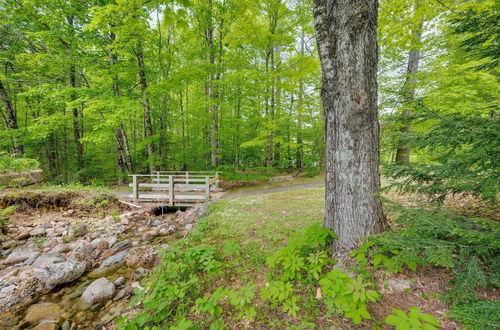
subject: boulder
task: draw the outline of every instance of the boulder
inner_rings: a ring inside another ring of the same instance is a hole
[[[40,252],[32,249],[17,249],[19,250],[14,250],[7,258],[5,261],[6,264],[15,264],[20,262],[24,262],[29,259],[38,257],[40,254]]]
[[[125,255],[125,261],[127,266],[135,269],[141,267],[147,268],[151,268],[155,266],[157,262],[157,256],[158,252],[154,248],[150,247],[137,247],[132,249]]]
[[[45,267],[53,264],[60,263],[65,261],[65,258],[58,252],[48,252],[50,253],[45,253],[37,257],[33,263],[33,266],[38,267]]]
[[[103,277],[96,280],[90,284],[84,292],[81,297],[84,301],[90,304],[93,304],[111,299],[115,293],[115,288],[114,283]]]
[[[86,264],[81,262],[69,261],[64,261],[66,262],[57,263],[41,268],[36,268],[34,274],[35,278],[47,285],[51,286],[71,282],[79,278],[84,272],[86,268]]]

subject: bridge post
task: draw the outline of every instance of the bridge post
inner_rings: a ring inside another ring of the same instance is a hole
[[[137,176],[135,175],[133,175],[133,194],[132,194],[134,202],[137,202],[139,198],[138,187],[138,183]]]
[[[170,206],[173,206],[174,204],[174,184],[173,177],[171,174],[169,177],[169,202]]]
[[[205,196],[206,200],[209,200],[210,196],[210,180],[209,176],[206,176],[205,179]]]

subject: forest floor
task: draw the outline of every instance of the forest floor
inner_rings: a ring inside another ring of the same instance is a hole
[[[259,290],[269,284],[267,258],[286,245],[289,239],[313,224],[321,224],[324,216],[324,177],[314,177],[238,189],[224,193],[218,200],[210,204],[207,217],[203,209],[193,208],[189,211],[157,215],[150,209],[132,212],[110,195],[92,190],[77,192],[54,190],[39,191],[21,190],[3,193],[0,202],[13,198],[20,207],[9,219],[10,223],[1,239],[3,256],[0,261],[0,329],[22,328],[55,329],[62,326],[66,329],[107,329],[116,327],[115,318],[127,312],[135,313],[127,306],[136,289],[144,285],[141,279],[159,260],[156,250],[182,243],[186,237],[201,231],[202,242],[223,250],[228,241],[237,242],[242,249],[221,276],[214,277],[212,287],[224,286],[236,289],[252,281]],[[316,328],[348,328],[367,329],[381,323],[394,307],[403,310],[415,307],[436,317],[445,329],[455,329],[461,327],[458,323],[445,317],[449,308],[437,297],[448,288],[451,271],[441,268],[418,268],[416,272],[407,271],[396,275],[374,270],[372,279],[382,294],[381,301],[367,305],[372,318],[355,327],[348,319],[329,315],[316,308],[299,311],[300,318],[294,318],[259,301],[258,316],[250,322],[229,316],[225,323],[231,328],[285,328],[291,325],[300,327],[315,324]],[[82,295],[101,274],[114,283],[113,294],[98,300],[83,301]],[[62,261],[74,268],[83,262],[85,270],[75,277],[68,273],[69,279],[56,279],[38,269],[52,266]],[[461,199],[449,201],[446,208],[459,210],[463,213],[477,214],[479,209],[474,201]],[[390,192],[386,197],[410,205],[418,203],[419,196],[403,196]],[[498,299],[498,291],[482,293],[490,299]],[[301,297],[305,301],[318,298],[304,292]],[[45,285],[33,285],[33,277],[45,281]],[[197,320],[202,324],[209,320]]]

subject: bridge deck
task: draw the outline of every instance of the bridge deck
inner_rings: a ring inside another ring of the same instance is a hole
[[[130,175],[132,178],[132,183],[128,185],[133,189],[132,194],[125,196],[135,202],[153,202],[164,203],[173,206],[187,206],[201,202],[205,202],[209,200],[211,191],[217,188],[219,180],[218,173],[211,173],[203,172],[201,175],[200,172],[174,172],[156,172],[151,175],[136,174]]]

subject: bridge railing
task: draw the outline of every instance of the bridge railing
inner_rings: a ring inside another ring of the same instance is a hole
[[[185,205],[208,200],[210,199],[211,184],[214,180],[215,176],[203,175],[179,175],[154,173],[156,174],[133,174],[128,176],[132,177],[132,183],[128,185],[132,188],[132,193],[129,197],[136,202],[141,201],[162,201],[166,202],[170,205]],[[153,193],[149,192],[153,189]]]
[[[209,183],[215,188],[219,188],[219,181],[220,181],[218,172],[210,171],[153,171],[152,183],[160,183],[167,180],[164,176],[172,176],[173,178],[181,180],[184,179],[187,184],[191,182],[196,182],[195,180],[203,179],[209,177],[211,182]]]

